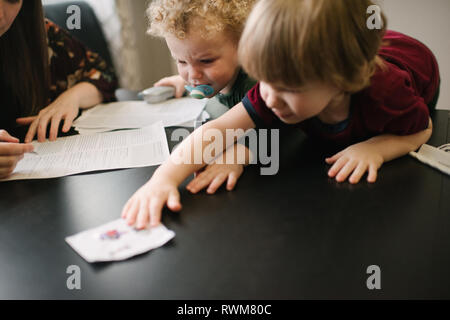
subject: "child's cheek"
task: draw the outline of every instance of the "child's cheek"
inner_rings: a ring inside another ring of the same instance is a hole
[[[267,96],[267,92],[265,86],[266,85],[261,84],[260,87],[260,93],[261,97],[265,104],[266,103],[267,105],[267,100],[266,102]]]
[[[224,74],[216,71],[211,72],[211,70],[207,70],[209,71],[205,72],[205,77],[206,79],[215,89],[220,88],[226,87],[228,83],[226,75],[224,77]]]
[[[184,68],[178,68],[179,74],[182,77],[185,82],[189,82],[188,72],[185,71]]]

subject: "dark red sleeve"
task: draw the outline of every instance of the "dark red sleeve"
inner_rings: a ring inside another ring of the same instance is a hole
[[[242,101],[245,108],[255,124],[256,127],[272,127],[280,122],[280,121],[276,116],[266,105],[260,94],[260,86],[258,82],[246,95]]]
[[[413,87],[417,95],[423,97],[426,104],[430,103],[433,99],[438,89],[440,81],[439,67],[436,58],[433,53],[428,47],[418,40],[396,31],[388,30],[383,39],[386,44],[381,48],[379,53],[381,57],[394,64],[400,69],[405,71],[409,74],[411,87]]]
[[[377,73],[371,80],[372,84],[367,93],[370,98],[362,100],[357,104],[361,105],[366,104],[362,115],[365,120],[367,128],[372,134],[386,134],[407,135],[419,132],[427,128],[429,123],[429,109],[423,98],[417,92],[413,86],[413,80],[408,72],[402,70],[394,65],[387,63],[388,71]]]

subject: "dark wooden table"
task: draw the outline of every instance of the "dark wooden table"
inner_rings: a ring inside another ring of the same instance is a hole
[[[84,174],[56,179],[0,183],[0,299],[268,299],[343,298],[381,299],[398,298],[450,298],[450,178],[408,156],[383,165],[376,184],[361,183],[357,185],[339,184],[326,176],[327,168],[322,155],[315,152],[304,137],[299,134],[282,140],[280,172],[274,176],[260,176],[258,167],[249,167],[241,178],[235,191],[227,193],[223,188],[215,195],[191,195],[181,186],[183,210],[180,214],[165,212],[163,220],[166,226],[176,232],[176,237],[164,247],[122,262],[89,264],[66,244],[65,237],[118,218],[122,207],[127,200],[154,172],[155,167]],[[434,134],[429,144],[437,146],[450,140],[449,112],[439,111],[434,120]],[[81,270],[81,290],[68,290],[66,268],[76,264]],[[381,290],[369,290],[366,284],[369,265],[378,265],[381,271]]]

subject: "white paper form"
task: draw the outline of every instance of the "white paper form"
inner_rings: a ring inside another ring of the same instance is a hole
[[[124,260],[134,256],[162,246],[174,237],[175,233],[161,224],[156,227],[144,229],[139,231],[130,226],[129,227],[123,219],[118,219],[98,227],[77,234],[66,238],[66,242],[81,256],[90,263],[94,262],[115,261]]]
[[[84,172],[125,168],[141,167],[162,164],[169,156],[168,144],[162,121],[150,126],[135,130],[127,130],[84,136],[79,135],[61,138],[54,142],[46,142],[42,143],[34,142],[34,153],[27,153],[24,158],[17,165],[12,175],[0,181],[31,179],[42,179],[60,177]]]
[[[175,126],[191,121],[192,122],[196,120],[202,112],[206,105],[208,99],[204,99],[200,100],[191,98],[182,98],[178,99],[173,99],[157,104],[149,104],[144,101],[127,101],[105,104],[101,104],[84,112],[79,118],[75,120],[73,125],[78,130],[82,131],[88,129],[86,132],[92,132],[92,129],[98,129],[104,131],[108,129],[139,128],[147,126],[158,121],[162,121],[164,127]]]
[[[177,124],[178,127],[185,127],[192,128],[196,127],[197,123],[199,121],[202,125],[205,121],[210,119],[210,115],[205,111],[202,112],[202,113],[196,120],[192,121],[188,121],[184,123]],[[82,128],[76,127],[76,129],[80,135],[89,135],[104,132],[112,131],[114,129],[108,128]]]

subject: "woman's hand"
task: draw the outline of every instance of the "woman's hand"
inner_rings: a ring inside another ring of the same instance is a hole
[[[177,186],[177,184],[165,178],[158,178],[154,176],[131,197],[123,208],[121,216],[130,226],[135,224],[137,229],[142,229],[146,227],[149,222],[151,227],[159,225],[163,208],[165,204],[171,210],[176,212],[181,210],[180,195]]]
[[[4,130],[0,130],[0,178],[5,178],[9,176],[14,170],[18,162],[24,157],[24,153],[31,152],[33,151],[33,146],[30,144],[23,144],[19,143],[19,139],[11,136]]]
[[[44,142],[46,138],[47,127],[50,125],[49,140],[52,141],[56,140],[58,133],[59,126],[61,121],[64,120],[64,125],[62,129],[63,133],[69,131],[74,120],[77,116],[80,108],[80,104],[77,96],[68,91],[59,96],[55,101],[45,108],[41,110],[37,116],[21,118],[16,120],[19,125],[30,125],[24,141],[29,144],[37,134],[38,142]]]
[[[162,86],[170,86],[175,88],[175,98],[179,98],[182,97],[185,91],[185,87],[184,87],[186,83],[180,75],[174,75],[176,76],[172,76],[164,78],[160,80],[154,84],[155,87]]]
[[[79,110],[89,108],[103,102],[103,97],[99,90],[92,84],[88,82],[80,82],[60,95],[57,99],[48,106],[40,111],[38,116],[22,118],[18,118],[16,122],[21,125],[30,125],[29,129],[25,138],[26,143],[31,142],[36,135],[39,142],[44,142],[46,138],[47,127],[50,125],[49,141],[53,141],[57,138],[60,122],[64,119],[64,124],[62,130],[64,132],[68,132],[72,126],[73,120],[77,117]]]
[[[377,146],[369,141],[365,141],[357,144],[352,145],[330,158],[326,158],[326,162],[332,166],[328,173],[329,177],[334,178],[335,176],[337,182],[344,182],[349,176],[349,182],[353,184],[358,183],[365,172],[368,172],[368,176],[367,181],[371,183],[375,182],[377,178],[377,170],[380,168],[384,161],[383,157]]]

